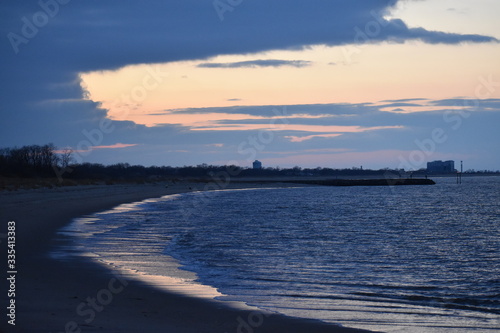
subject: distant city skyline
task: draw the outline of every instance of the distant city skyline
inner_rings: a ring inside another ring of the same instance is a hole
[[[258,159],[264,166],[348,168],[361,165],[368,169],[388,168],[421,169],[434,160],[464,161],[464,169],[500,170],[500,136],[497,128],[500,121],[500,24],[497,18],[500,2],[492,0],[431,0],[287,1],[254,0],[235,3],[191,0],[152,1],[147,4],[126,0],[119,3],[94,1],[78,2],[48,0],[29,3],[0,3],[1,62],[0,105],[0,147],[52,143],[61,148],[72,148],[77,162],[116,163],[181,166],[202,164],[251,166]]]

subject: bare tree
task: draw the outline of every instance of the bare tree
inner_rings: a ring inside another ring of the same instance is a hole
[[[66,168],[73,162],[73,158],[72,153],[73,155],[73,150],[69,148],[67,148],[63,150],[62,151],[59,155],[59,161],[61,168],[65,169]]]

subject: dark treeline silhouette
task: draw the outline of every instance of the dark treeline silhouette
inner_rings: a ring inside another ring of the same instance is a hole
[[[62,163],[63,158],[56,153],[56,147],[52,144],[47,144],[42,146],[38,145],[34,145],[24,146],[20,148],[6,148],[0,149],[0,171],[2,175],[7,176],[30,177],[49,177],[54,175],[53,166]]]
[[[10,178],[60,178],[78,180],[84,179],[105,180],[148,180],[172,178],[188,178],[207,179],[229,175],[234,178],[247,177],[335,177],[364,176],[369,177],[376,176],[397,178],[406,172],[401,169],[396,170],[390,169],[373,170],[354,167],[349,169],[338,169],[318,167],[314,168],[302,168],[297,166],[292,168],[269,167],[260,169],[245,168],[237,166],[218,166],[203,164],[195,166],[172,167],[168,166],[152,166],[148,167],[123,163],[108,165],[93,163],[86,163],[78,164],[72,163],[72,155],[71,150],[58,150],[52,143],[41,146],[37,145],[24,146],[20,148],[6,148],[0,149],[0,176]],[[475,174],[494,173],[498,175],[499,171],[474,171]],[[426,174],[426,169],[412,172],[415,176]]]

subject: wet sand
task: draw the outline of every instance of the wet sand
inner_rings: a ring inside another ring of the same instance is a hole
[[[16,221],[16,241],[15,326],[8,324],[7,310],[8,302],[7,295],[8,285],[6,279],[2,279],[1,290],[2,295],[0,331],[7,332],[223,332],[367,332],[332,325],[313,320],[307,320],[236,307],[229,303],[204,298],[190,297],[161,289],[121,276],[115,276],[113,272],[98,264],[90,258],[82,258],[72,261],[62,261],[51,258],[48,254],[56,231],[74,218],[111,208],[120,204],[204,188],[204,184],[178,183],[167,187],[164,183],[137,185],[102,185],[67,187],[51,189],[25,190],[10,192],[0,192],[0,219],[2,226],[0,232],[5,237],[8,221]],[[284,184],[235,184],[230,184],[230,188],[291,186]],[[6,238],[0,238],[1,251],[5,254],[1,267],[6,272]]]

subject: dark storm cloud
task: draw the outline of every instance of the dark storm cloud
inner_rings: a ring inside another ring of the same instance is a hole
[[[134,63],[159,62],[201,58],[221,54],[236,54],[276,49],[299,48],[315,44],[338,45],[369,41],[375,42],[387,40],[402,41],[410,39],[418,39],[431,43],[487,42],[495,41],[491,36],[465,35],[430,31],[420,28],[409,28],[403,21],[396,19],[388,21],[381,17],[397,1],[377,0],[338,1],[326,0],[305,1],[301,0],[275,1],[265,0],[248,1],[227,13],[224,22],[220,22],[212,1],[189,0],[151,1],[142,2],[125,0],[119,2],[94,0],[80,1],[73,0],[65,5],[52,6],[53,17],[49,17],[47,22],[27,44],[18,44],[19,52],[35,47],[38,54],[50,54],[55,59],[61,60],[60,64],[75,65],[81,70],[111,69]],[[51,6],[41,7],[34,2],[30,4],[10,2],[2,4],[2,10],[7,19],[1,31],[4,36],[13,33],[22,36],[23,18],[44,24],[43,19],[36,19],[39,12],[49,12]],[[41,3],[57,4],[56,0],[46,0]]]

